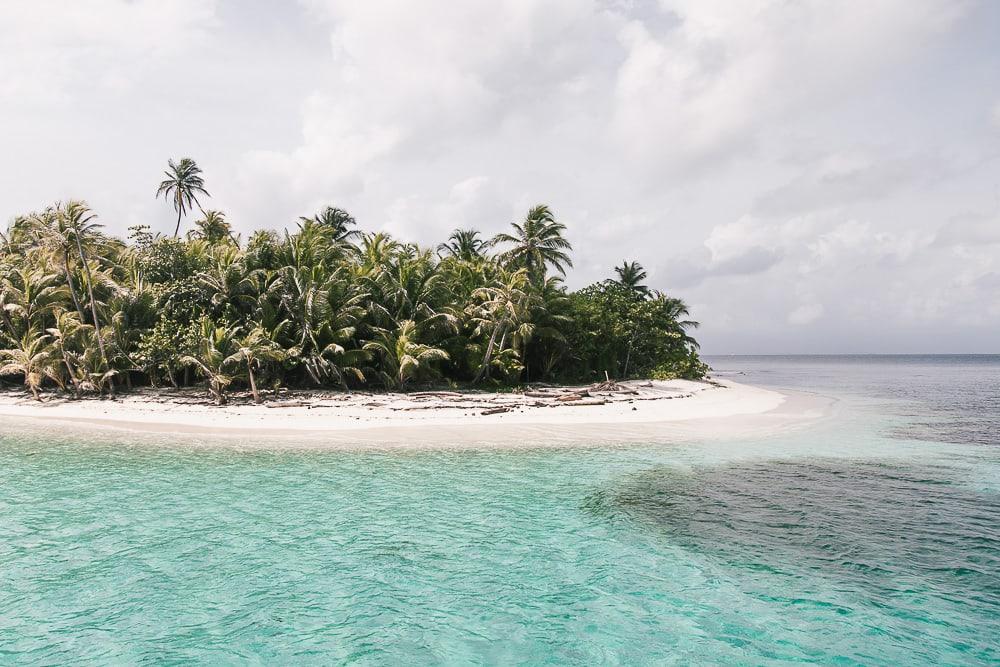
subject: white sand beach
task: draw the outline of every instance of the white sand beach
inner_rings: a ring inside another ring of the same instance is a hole
[[[710,433],[740,435],[759,430],[780,428],[819,415],[815,405],[790,407],[786,394],[729,381],[674,381],[623,382],[614,392],[585,387],[547,388],[518,393],[465,392],[351,393],[317,391],[285,392],[261,405],[253,404],[246,395],[234,394],[227,406],[214,406],[202,391],[140,390],[113,400],[92,398],[73,400],[50,395],[41,403],[18,391],[0,392],[0,417],[9,422],[42,422],[48,427],[169,435],[188,440],[235,439],[245,444],[259,438],[290,440],[308,446],[349,447],[363,445],[450,444],[488,444],[510,446],[537,444],[585,444],[589,442]]]

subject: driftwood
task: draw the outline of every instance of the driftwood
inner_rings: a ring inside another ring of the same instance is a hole
[[[308,401],[289,401],[280,403],[272,404],[267,404],[266,407],[269,408],[302,407],[312,407],[312,403]]]
[[[409,395],[412,398],[418,399],[427,398],[459,398],[463,397],[463,394],[458,392],[442,391],[427,391],[425,392],[416,392]]]
[[[591,390],[596,391],[618,391],[622,389],[621,385],[613,381],[608,380],[591,386]]]
[[[533,391],[525,391],[522,395],[527,397],[538,398],[554,398],[561,395],[555,392]]]
[[[608,403],[608,401],[604,399],[583,399],[579,400],[575,400],[550,404],[549,407],[578,406],[589,406],[604,405]]]
[[[437,404],[413,406],[398,408],[393,408],[394,411],[416,411],[442,409],[470,409],[491,408],[491,405],[483,405],[451,403],[443,403],[441,404]]]
[[[508,412],[512,409],[508,407],[497,407],[491,408],[483,411],[480,415],[488,415],[504,413]]]

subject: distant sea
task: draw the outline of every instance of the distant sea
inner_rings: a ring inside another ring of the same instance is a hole
[[[0,420],[0,664],[604,664],[681,664],[998,665],[1000,655],[1000,356],[709,357],[718,376],[780,390],[818,394],[834,401],[829,418],[767,438],[684,441],[672,444],[608,443],[585,449],[343,452],[161,447],[32,429]]]

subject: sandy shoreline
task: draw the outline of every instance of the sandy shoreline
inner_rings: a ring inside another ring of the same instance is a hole
[[[519,394],[432,392],[385,394],[322,392],[290,393],[258,407],[239,398],[223,408],[211,405],[200,391],[142,390],[112,401],[93,399],[74,401],[54,397],[41,404],[16,391],[0,392],[0,420],[13,424],[38,424],[63,432],[102,430],[148,436],[166,436],[202,443],[223,439],[250,445],[259,439],[292,441],[303,446],[341,448],[371,445],[403,446],[413,444],[517,446],[542,443],[571,445],[598,441],[647,440],[673,436],[740,435],[779,429],[820,415],[815,404],[800,405],[778,392],[728,381],[699,382],[678,380],[622,383],[618,391],[591,390],[578,397],[569,396],[584,388],[551,388]]]

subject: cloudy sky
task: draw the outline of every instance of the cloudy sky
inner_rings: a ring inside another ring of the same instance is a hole
[[[40,0],[0,4],[0,210],[6,219],[58,199],[85,198],[113,233],[141,223],[172,231],[172,211],[153,195],[168,157],[193,156],[204,169],[213,208],[224,209],[237,229],[280,228],[328,203],[349,209],[365,227],[433,245],[457,225],[497,232],[535,203],[548,203],[568,227],[577,262],[567,281],[574,288],[607,276],[625,258],[645,264],[651,285],[686,299],[703,325],[700,336],[707,353],[858,352],[1000,352],[1000,3],[951,0],[486,0],[440,1]]]

